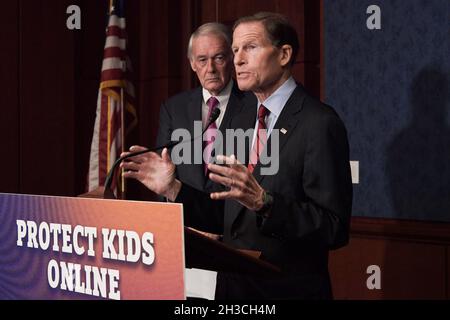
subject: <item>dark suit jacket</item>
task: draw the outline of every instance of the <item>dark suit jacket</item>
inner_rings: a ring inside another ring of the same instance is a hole
[[[236,248],[262,251],[262,258],[280,267],[283,272],[283,277],[273,280],[233,274],[218,274],[216,298],[332,298],[328,272],[328,250],[346,245],[348,239],[352,200],[352,186],[349,159],[349,149],[346,130],[341,120],[333,109],[308,95],[299,84],[287,102],[276,123],[274,129],[286,129],[279,136],[279,170],[276,175],[264,176],[260,175],[261,164],[257,164],[253,173],[256,179],[264,189],[273,192],[274,201],[269,218],[264,219],[233,200],[225,201],[224,216],[224,242]],[[185,223],[195,225],[199,220],[203,220],[217,208],[207,195],[199,193],[184,184],[176,200],[184,204]],[[256,116],[256,105],[242,110],[230,123],[230,128],[254,128]],[[267,146],[271,146],[270,137]]]
[[[194,121],[202,122],[202,86],[193,90],[180,93],[170,98],[161,105],[160,110],[160,114],[159,127],[156,146],[161,146],[170,143],[172,133],[175,129],[182,128],[187,129],[192,137],[194,137]],[[184,183],[198,190],[209,192],[222,189],[222,187],[214,183],[205,176],[203,163],[194,164],[194,144],[198,142],[202,153],[202,141],[201,137],[197,137],[187,146],[191,151],[189,163],[183,163],[176,166],[176,174],[178,179]],[[225,135],[225,130],[230,127],[231,120],[239,111],[243,109],[244,104],[256,104],[256,97],[251,93],[244,93],[238,89],[236,83],[234,83],[224,116],[218,129]],[[223,201],[216,205],[220,207],[215,218],[213,218],[214,222],[206,225],[201,221],[195,225],[200,230],[219,234],[223,234]],[[213,219],[209,216],[208,220]]]

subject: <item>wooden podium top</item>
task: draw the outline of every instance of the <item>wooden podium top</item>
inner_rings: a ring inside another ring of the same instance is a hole
[[[261,252],[248,250],[239,250],[231,247],[219,241],[210,238],[203,235],[199,232],[185,226],[185,252],[186,266],[189,268],[197,268],[218,271],[246,274],[250,274],[255,276],[274,277],[281,275],[281,270],[277,267],[259,258]]]
[[[104,191],[104,187],[102,186],[91,191],[78,195],[78,197],[87,198],[93,198],[102,199],[103,197]]]

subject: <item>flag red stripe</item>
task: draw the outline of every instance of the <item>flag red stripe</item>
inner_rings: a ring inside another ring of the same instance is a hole
[[[108,36],[116,36],[122,39],[126,39],[126,34],[125,30],[120,28],[121,27],[115,26],[108,26],[106,34]]]
[[[115,80],[119,80],[123,78],[123,73],[122,69],[106,69],[108,70],[103,70],[101,74],[101,81]]]
[[[120,59],[124,60],[125,54],[124,50],[123,50],[118,47],[114,46],[115,47],[109,47],[104,49],[104,59],[109,58],[122,58]]]

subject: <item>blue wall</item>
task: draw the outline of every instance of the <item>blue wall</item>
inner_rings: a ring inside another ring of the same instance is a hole
[[[351,160],[359,161],[360,183],[354,186],[354,216],[382,217],[423,220],[450,221],[450,99],[449,88],[450,66],[450,0],[382,0],[376,1],[354,0],[324,0],[325,16],[325,92],[326,102],[334,107],[341,116],[347,126],[351,148]],[[365,12],[370,5],[378,5],[381,10],[381,30],[369,30],[365,24],[370,15]]]

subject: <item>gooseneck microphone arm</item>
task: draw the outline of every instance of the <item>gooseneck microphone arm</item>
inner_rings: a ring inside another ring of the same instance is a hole
[[[170,149],[182,142],[189,142],[199,137],[195,137],[185,141],[184,140],[174,141],[165,145],[160,146],[153,148],[139,151],[130,153],[124,156],[117,159],[114,163],[109,172],[105,181],[104,191],[104,195],[103,195],[105,199],[116,199],[115,195],[111,189],[112,180],[115,172],[118,166],[123,160],[149,152],[154,152],[166,148]],[[216,121],[220,114],[220,110],[221,109],[217,108],[212,111],[207,124],[202,132],[201,137],[205,133],[212,123]]]

